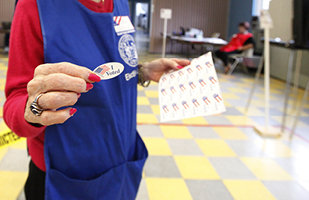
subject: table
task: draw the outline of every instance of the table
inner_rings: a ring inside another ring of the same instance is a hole
[[[10,33],[10,29],[4,29],[0,28],[0,33]]]
[[[228,42],[220,38],[195,38],[191,37],[177,36],[168,36],[171,40],[175,40],[181,42],[189,43],[194,44],[207,44],[220,45],[224,45]]]
[[[184,44],[188,44],[192,45],[192,46],[194,50],[194,45],[202,45],[202,51],[204,46],[205,45],[210,45],[207,47],[207,51],[213,51],[215,45],[216,46],[221,46],[227,44],[228,42],[220,38],[196,38],[181,36],[176,36],[168,35],[167,38],[168,38],[172,41],[171,45],[173,45],[173,42],[178,42]],[[171,49],[173,49],[172,47]]]

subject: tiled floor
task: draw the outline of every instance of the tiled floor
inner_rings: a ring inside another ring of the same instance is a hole
[[[224,200],[250,200],[254,199],[263,200],[273,199],[284,200],[304,200],[309,199],[309,105],[307,104],[301,114],[300,120],[297,127],[295,136],[290,141],[288,138],[294,118],[295,110],[293,106],[295,100],[289,101],[289,113],[284,134],[278,138],[264,138],[257,134],[254,128],[255,124],[264,125],[264,112],[263,81],[261,80],[255,92],[251,105],[247,114],[245,112],[245,106],[254,80],[253,75],[247,75],[238,70],[230,76],[222,75],[222,69],[218,67],[219,80],[227,111],[221,115],[211,116],[175,121],[168,123],[159,123],[159,112],[157,84],[152,84],[147,88],[138,87],[138,129],[148,149],[150,155],[146,163],[137,200],[201,200],[205,199]],[[0,149],[0,200],[6,200],[25,199],[21,193],[26,178],[28,161],[25,142],[24,140],[9,147]],[[282,118],[285,83],[271,78],[270,124],[275,127],[280,127]],[[4,87],[7,59],[3,55],[0,59],[0,68],[1,108],[4,101],[3,91]],[[156,54],[149,54],[144,51],[140,50],[140,62],[151,60],[161,56]],[[304,90],[299,89],[298,102]],[[0,131],[6,126],[1,122]],[[168,55],[172,58],[176,55]]]

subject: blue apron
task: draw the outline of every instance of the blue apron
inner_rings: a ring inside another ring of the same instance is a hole
[[[142,170],[148,154],[144,144],[136,130],[137,72],[137,58],[135,46],[132,35],[127,33],[117,34],[114,29],[115,23],[114,16],[129,16],[128,0],[114,0],[114,13],[95,13],[86,8],[77,0],[37,0],[43,36],[45,63],[70,62],[93,70],[99,65],[110,62],[118,62],[124,65],[124,71],[117,77],[99,82],[94,84],[94,88],[82,95],[74,106],[77,110],[76,114],[63,124],[46,127],[45,136],[44,152],[46,167],[46,177],[45,200],[70,200],[75,199],[88,200],[92,199],[97,200],[105,199],[110,200],[130,200],[135,199],[141,178]]]

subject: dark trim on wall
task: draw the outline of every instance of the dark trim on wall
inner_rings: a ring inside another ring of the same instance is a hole
[[[229,40],[230,39],[232,35],[238,32],[238,25],[240,22],[247,21],[251,23],[252,14],[253,0],[230,0],[229,10],[229,14],[228,18],[229,18],[228,26],[228,30],[227,35]]]

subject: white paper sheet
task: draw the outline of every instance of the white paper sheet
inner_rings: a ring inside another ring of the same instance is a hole
[[[161,117],[161,122],[163,122],[188,118],[211,115],[221,113],[226,110],[221,93],[219,83],[215,69],[211,53],[210,52],[192,60],[190,65],[185,67],[182,69],[165,74],[161,78],[159,82],[159,101]]]

